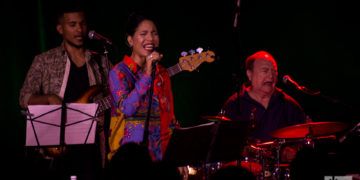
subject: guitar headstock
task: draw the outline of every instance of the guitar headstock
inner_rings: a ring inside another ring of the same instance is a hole
[[[192,71],[196,70],[201,63],[206,62],[210,63],[214,61],[215,59],[215,53],[212,51],[208,50],[206,51],[205,51],[197,53],[192,52],[190,55],[183,55],[183,56],[179,58],[179,64],[182,70]]]

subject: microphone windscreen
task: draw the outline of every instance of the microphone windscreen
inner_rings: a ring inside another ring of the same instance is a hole
[[[289,78],[290,79],[289,75],[284,75],[282,79],[283,83],[288,83]]]
[[[88,35],[89,39],[94,39],[94,36],[95,32],[96,31],[93,30],[89,31]]]

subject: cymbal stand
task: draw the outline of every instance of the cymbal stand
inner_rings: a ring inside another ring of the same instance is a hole
[[[280,172],[281,174],[280,167],[280,153],[281,147],[284,143],[285,145],[285,139],[277,139],[276,154],[276,163],[275,170],[273,174],[273,175],[277,177],[275,178],[279,180],[280,178]]]
[[[305,136],[304,141],[304,145],[311,148],[314,148],[315,144],[313,138],[314,140],[313,134],[313,130],[311,126],[309,128],[309,133]]]
[[[358,123],[352,128],[339,138],[339,142],[342,143],[352,134],[357,133],[355,132],[359,133],[360,131],[360,122]]]

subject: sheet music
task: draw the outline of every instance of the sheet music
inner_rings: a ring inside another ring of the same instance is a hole
[[[65,132],[65,143],[68,144],[75,144],[94,143],[95,139],[96,121],[93,122],[93,120],[91,117],[95,116],[96,111],[98,106],[98,104],[94,103],[89,104],[71,103],[72,104],[68,104],[67,119],[66,127]],[[87,138],[87,134],[89,131],[90,128],[90,133],[88,139],[85,138]]]
[[[27,134],[26,139],[26,146],[37,146],[38,144],[36,140],[35,133],[36,129],[36,134],[40,144],[45,146],[50,145],[56,145],[60,144],[60,125],[61,109],[61,105],[29,105],[28,107],[29,113],[27,117],[28,120],[26,130]],[[34,119],[34,121],[29,121],[30,118]]]
[[[26,146],[41,146],[60,145],[60,135],[61,113],[61,105],[29,105],[28,109],[26,133]],[[69,103],[67,106],[67,121],[65,129],[65,144],[86,144],[95,142],[95,133],[97,122],[94,120],[98,106],[98,104],[94,103],[87,104],[73,103]]]

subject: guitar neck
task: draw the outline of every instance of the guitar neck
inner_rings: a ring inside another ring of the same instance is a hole
[[[168,68],[167,69],[168,72],[170,77],[182,71],[181,67],[180,66],[178,62],[176,65],[175,63],[175,65]]]
[[[112,100],[110,95],[109,95],[95,102],[98,103],[99,107],[98,108],[98,113],[101,113],[106,110],[110,108],[111,108],[111,102]]]

